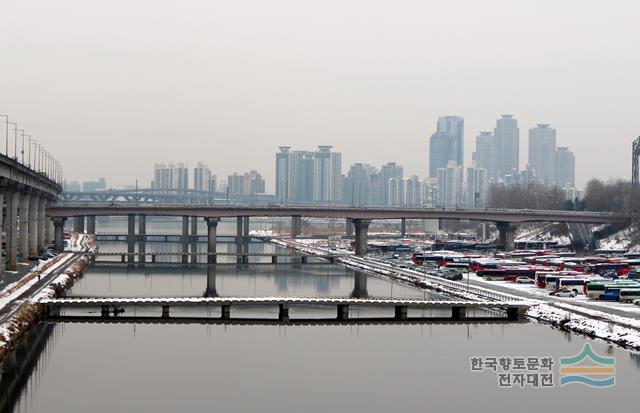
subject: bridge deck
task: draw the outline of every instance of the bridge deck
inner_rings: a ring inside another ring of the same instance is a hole
[[[476,308],[529,308],[528,304],[524,302],[481,301],[441,300],[391,299],[383,299],[371,298],[367,299],[330,297],[156,297],[122,297],[114,298],[107,297],[103,298],[75,298],[43,299],[39,301],[42,305],[58,307],[74,307],[101,306],[105,305],[114,306],[142,305],[149,306],[169,306],[244,305],[347,305],[370,306],[405,306],[415,308],[449,308],[453,307]]]

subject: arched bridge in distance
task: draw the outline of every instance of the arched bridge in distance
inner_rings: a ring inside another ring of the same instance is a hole
[[[135,237],[135,217],[139,217],[140,231],[144,231],[144,219],[148,216],[166,216],[183,217],[183,237],[188,238],[189,219],[204,218],[208,225],[209,253],[215,253],[215,240],[217,224],[220,218],[238,218],[238,237],[248,236],[248,223],[250,217],[292,217],[292,236],[301,234],[301,217],[314,218],[342,218],[347,220],[347,230],[355,229],[356,255],[365,255],[367,251],[367,236],[369,224],[373,220],[398,219],[431,219],[464,220],[486,222],[495,222],[500,233],[500,240],[508,250],[513,248],[516,224],[534,222],[553,222],[599,224],[628,224],[631,217],[619,214],[596,212],[549,210],[477,209],[443,209],[380,207],[268,206],[169,205],[85,204],[60,204],[47,207],[46,214],[54,221],[56,241],[56,247],[62,248],[63,225],[66,219],[74,217],[78,228],[84,230],[84,217],[87,219],[87,232],[95,234],[95,216],[129,216],[129,236]]]

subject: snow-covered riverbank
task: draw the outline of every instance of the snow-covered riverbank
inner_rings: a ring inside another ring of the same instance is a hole
[[[562,302],[550,302],[524,296],[520,293],[527,287],[514,284],[513,295],[491,288],[493,282],[487,282],[485,286],[469,285],[464,282],[450,281],[407,268],[399,268],[370,257],[356,257],[351,252],[340,250],[334,251],[313,245],[313,240],[300,241],[291,239],[264,237],[265,241],[301,252],[322,257],[333,257],[336,262],[359,270],[384,276],[425,289],[439,291],[456,297],[474,300],[524,301],[531,306],[526,314],[529,318],[556,326],[563,329],[614,343],[629,349],[640,350],[640,320],[577,306]]]

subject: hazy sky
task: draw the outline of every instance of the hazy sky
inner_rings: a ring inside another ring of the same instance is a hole
[[[154,162],[206,162],[223,180],[230,172],[257,169],[266,177],[268,190],[273,190],[274,154],[280,144],[308,150],[325,143],[342,152],[344,173],[352,162],[384,163],[393,160],[405,166],[405,175],[426,176],[428,141],[439,115],[455,114],[465,117],[465,161],[470,160],[477,132],[492,129],[500,113],[513,113],[520,123],[521,167],[526,164],[529,127],[548,122],[558,130],[558,146],[570,146],[577,156],[578,185],[584,185],[590,177],[630,177],[630,144],[640,133],[640,2],[634,1],[505,0],[431,1],[182,0],[178,1],[145,0],[58,0],[18,1],[0,0],[0,114],[6,113],[36,139],[47,145],[64,166],[67,179],[82,180],[104,176],[115,185],[133,183],[137,177],[143,187],[150,181]]]

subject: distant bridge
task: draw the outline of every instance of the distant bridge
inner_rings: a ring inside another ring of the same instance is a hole
[[[196,190],[162,189],[128,189],[124,190],[108,189],[97,191],[66,191],[60,194],[59,198],[62,203],[82,203],[105,204],[115,203],[138,204],[175,204],[210,205],[231,203],[252,204],[267,204],[275,201],[275,196],[268,194],[240,195],[228,195],[222,192],[212,192]]]
[[[385,208],[361,207],[294,206],[180,205],[121,205],[61,204],[47,209],[47,215],[51,217],[58,229],[57,248],[62,248],[62,229],[66,218],[74,217],[76,221],[76,231],[84,231],[84,216],[88,219],[88,233],[95,233],[95,216],[129,216],[128,238],[131,242],[136,241],[135,226],[135,217],[139,216],[139,235],[146,235],[146,216],[174,216],[183,218],[182,236],[183,252],[188,252],[189,232],[189,222],[191,217],[192,236],[197,234],[197,218],[204,218],[208,225],[209,252],[214,260],[216,229],[220,218],[233,217],[238,218],[237,239],[239,243],[249,237],[249,217],[292,217],[292,236],[296,237],[302,233],[302,217],[321,218],[342,218],[347,220],[346,235],[350,236],[355,228],[355,250],[357,255],[365,255],[367,251],[367,235],[370,222],[377,219],[398,219],[402,221],[402,228],[406,228],[406,219],[441,219],[495,222],[500,233],[500,242],[508,249],[514,249],[515,224],[530,222],[553,222],[607,224],[628,224],[631,218],[620,214],[593,212],[552,210],[476,209],[438,209],[389,207]]]

